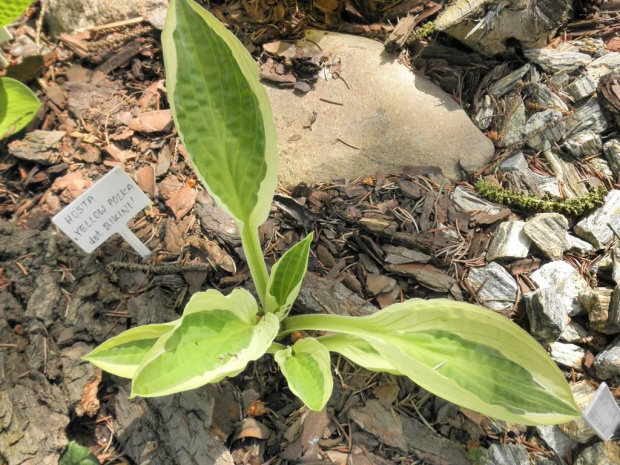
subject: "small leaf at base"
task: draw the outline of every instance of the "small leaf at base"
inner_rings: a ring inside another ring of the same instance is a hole
[[[320,411],[324,408],[331,395],[333,388],[333,380],[331,372],[329,351],[319,342],[313,338],[306,338],[298,341],[291,347],[279,351],[274,354],[274,358],[288,382],[290,390],[304,402],[311,410]]]

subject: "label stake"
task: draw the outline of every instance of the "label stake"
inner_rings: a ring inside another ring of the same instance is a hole
[[[93,252],[110,237],[115,234],[119,233],[141,257],[146,259],[150,254],[149,249],[128,229],[127,224],[132,218],[150,204],[149,198],[125,172],[121,167],[115,167],[69,205],[53,217],[52,222],[81,248],[87,253]]]

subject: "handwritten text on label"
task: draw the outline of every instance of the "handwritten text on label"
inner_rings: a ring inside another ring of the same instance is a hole
[[[149,204],[149,199],[138,187],[134,182],[121,168],[117,167],[107,174],[92,187],[53,218],[54,224],[58,227],[82,248],[85,252],[90,253],[111,236],[127,228],[127,222]]]

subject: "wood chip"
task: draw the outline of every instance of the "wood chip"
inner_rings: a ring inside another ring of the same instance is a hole
[[[157,188],[155,182],[155,174],[152,165],[143,165],[136,173],[136,180],[139,187],[145,192],[153,199],[156,197]]]
[[[177,221],[180,221],[193,207],[195,203],[197,195],[197,191],[193,188],[187,187],[183,187],[174,194],[166,203],[166,204],[173,212]]]
[[[137,132],[148,133],[169,132],[173,127],[174,123],[172,117],[171,110],[161,110],[157,111],[154,111],[142,113],[137,117],[131,120],[129,124],[129,128]]]

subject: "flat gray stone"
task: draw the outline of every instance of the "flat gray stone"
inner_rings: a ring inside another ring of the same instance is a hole
[[[510,2],[490,2],[486,0],[458,0],[445,7],[435,21],[435,29],[446,32],[474,50],[489,56],[500,54],[511,54],[515,52],[513,43],[518,43],[520,48],[544,47],[548,42],[548,38],[554,37],[555,31],[571,17],[572,12],[571,3],[565,0],[549,0],[544,3],[544,10],[539,6],[535,7],[530,0],[510,0]]]
[[[588,332],[585,328],[575,321],[571,321],[565,329],[560,336],[560,340],[564,342],[571,343],[584,343],[589,336]]]
[[[451,199],[457,209],[464,212],[470,213],[481,212],[485,212],[489,215],[495,215],[501,212],[503,206],[501,205],[492,203],[486,200],[477,194],[466,189],[461,186],[457,186],[453,192]]]
[[[553,289],[538,289],[524,295],[527,313],[530,321],[530,331],[537,339],[545,341],[556,341],[567,327],[569,319],[568,315],[559,298]]]
[[[595,252],[594,248],[590,243],[576,237],[570,234],[566,234],[563,249],[564,247],[564,251],[572,253],[576,255],[584,257],[590,254]]]
[[[585,349],[573,344],[557,342],[554,342],[549,345],[550,353],[550,357],[558,364],[568,368],[571,368],[577,371],[582,371],[584,358],[586,354]]]
[[[336,177],[355,178],[361,175],[374,175],[379,169],[388,172],[401,172],[405,165],[439,166],[445,175],[451,178],[460,178],[458,160],[469,170],[474,170],[486,164],[494,154],[493,143],[478,130],[458,104],[436,85],[417,76],[397,61],[397,55],[386,52],[382,43],[356,36],[313,30],[306,33],[307,41],[300,42],[297,47],[306,47],[310,53],[320,53],[341,61],[340,79],[326,79],[329,73],[321,71],[313,90],[300,97],[290,89],[282,89],[266,83],[267,92],[271,101],[279,137],[280,165],[279,177],[282,185],[291,186],[303,182],[329,182]],[[309,129],[304,127],[315,111],[316,119]],[[309,40],[319,44],[320,50]]]
[[[563,261],[555,261],[544,265],[540,268],[530,275],[530,279],[534,282],[539,289],[554,289],[563,305],[566,309],[569,316],[574,316],[584,312],[584,308],[579,301],[578,297],[580,293],[589,287],[587,281],[570,265]]]
[[[603,144],[603,152],[609,163],[610,167],[612,171],[616,177],[620,176],[620,140],[616,139],[612,139]]]
[[[550,109],[533,114],[527,121],[523,129],[523,133],[526,140],[526,144],[530,147],[536,150],[547,150],[551,148],[551,143],[558,141],[564,136],[565,126],[562,113],[556,110]]]
[[[499,264],[493,262],[484,267],[476,268],[471,269],[466,279],[475,291],[477,296],[484,305],[493,310],[511,310],[516,300],[517,292],[517,284],[515,279]]]
[[[586,289],[579,294],[579,299],[584,308],[586,309],[591,327],[602,333],[609,334],[620,333],[620,327],[612,321],[610,321],[612,295],[615,289],[604,287],[597,287],[593,289],[591,288]]]
[[[528,169],[528,164],[522,152],[518,151],[506,159],[500,164],[500,168],[504,173],[518,171],[523,171]]]
[[[620,375],[620,337],[615,339],[612,343],[597,355],[594,360],[594,367],[597,377],[603,380],[609,379],[609,378]]]
[[[512,464],[510,465],[530,465],[527,449],[524,446],[515,444],[493,444],[476,463],[483,465]]]
[[[538,435],[547,445],[549,447],[557,453],[560,458],[565,459],[568,451],[572,451],[579,444],[567,436],[555,425],[546,425],[544,426],[536,426],[536,431]]]
[[[573,465],[615,465],[620,463],[620,445],[615,441],[612,440],[604,442],[599,442],[584,449],[579,455]]]
[[[576,157],[585,157],[600,154],[602,150],[602,141],[600,135],[590,130],[583,131],[565,140],[563,147],[567,152]]]
[[[527,257],[530,248],[531,242],[529,238],[523,231],[525,224],[523,221],[508,221],[500,224],[494,232],[493,238],[488,249],[486,257],[488,262],[501,259],[515,259]]]
[[[558,425],[559,429],[570,438],[580,443],[586,443],[596,435],[594,431],[587,425],[583,417],[581,417],[566,423]],[[583,380],[576,383],[569,383],[575,402],[581,411],[583,411],[593,398],[596,391],[588,382],[587,380]]]
[[[542,213],[536,215],[526,222],[524,229],[525,234],[532,240],[545,256],[552,260],[559,260],[563,257],[564,244],[568,228],[568,220],[562,215],[558,213]]]
[[[580,221],[574,228],[576,234],[583,239],[589,242],[598,250],[605,248],[613,243],[614,237],[614,231],[620,231],[620,190],[611,190],[608,194],[603,205],[592,213]]]

